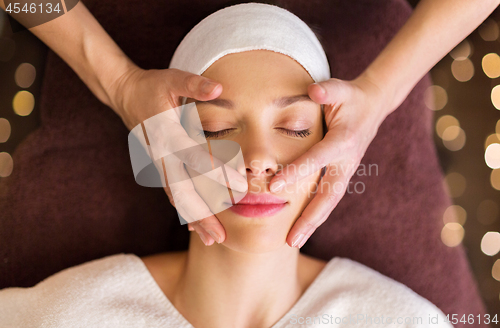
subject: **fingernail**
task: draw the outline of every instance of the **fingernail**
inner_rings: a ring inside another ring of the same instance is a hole
[[[295,237],[292,242],[292,247],[296,247],[300,244],[302,240],[305,236],[305,234],[300,234],[296,236]]]
[[[214,240],[219,244],[220,244],[220,240],[221,240],[220,236],[215,232],[211,230],[207,230],[207,231]]]
[[[279,180],[277,181],[276,181],[271,185],[270,190],[272,192],[279,192],[285,185],[285,181],[283,180]]]
[[[321,85],[317,83],[313,83],[316,85],[320,88],[320,90],[323,95],[327,93],[326,92],[325,88]]]
[[[208,81],[203,84],[202,89],[203,93],[208,94],[210,94],[213,90],[218,84],[219,83],[211,82],[212,81]]]
[[[203,233],[197,232],[200,238],[205,245],[208,246],[208,241]]]
[[[306,237],[304,237],[300,243],[298,247],[298,248],[302,248],[305,243],[307,242],[308,238]]]

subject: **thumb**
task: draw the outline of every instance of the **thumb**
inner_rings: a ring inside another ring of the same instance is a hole
[[[351,96],[352,88],[350,82],[334,78],[321,82],[313,83],[308,86],[308,93],[311,99],[315,102],[319,104],[329,104],[333,105],[340,104],[346,101]]]
[[[181,97],[185,97],[203,101],[214,99],[220,95],[222,91],[222,85],[216,81],[188,72],[177,69],[169,69],[171,74],[169,81],[170,91],[174,98]]]

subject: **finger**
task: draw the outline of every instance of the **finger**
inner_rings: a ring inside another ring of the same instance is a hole
[[[308,93],[310,98],[315,102],[319,104],[340,104],[346,102],[352,95],[352,86],[348,82],[338,79],[332,78],[326,81],[310,84],[308,87]]]
[[[180,169],[177,173],[180,177],[181,181],[174,184],[169,184],[171,193],[177,210],[179,210],[181,214],[186,213],[188,222],[192,222],[194,228],[198,225],[206,231],[216,242],[221,243],[225,237],[225,230],[205,202],[197,192],[190,178],[185,169]]]
[[[342,198],[347,189],[349,178],[345,176],[330,176],[327,172],[321,181],[316,194],[310,203],[306,207],[301,215],[294,224],[287,237],[287,243],[292,247],[301,247],[318,227],[326,221],[326,220]]]
[[[345,153],[345,148],[351,147],[344,142],[338,142],[340,131],[328,131],[323,140],[322,140],[309,149],[308,151],[281,170],[270,180],[270,188],[271,192],[277,192],[284,188],[288,184],[292,184],[316,172],[330,163],[340,160],[341,155]]]
[[[196,220],[191,217],[185,210],[186,209],[181,207],[178,209],[176,208],[180,217],[186,221],[189,222],[188,225],[188,230],[191,231],[196,231],[196,232],[201,240],[206,246],[210,246],[214,243],[214,239],[211,236],[202,226],[198,225]]]
[[[204,232],[208,233],[210,237],[218,243],[222,243],[225,239],[226,235],[225,234],[225,230],[215,215],[196,221],[192,223],[194,228],[201,228]]]
[[[207,147],[205,139],[196,141],[189,136],[180,122],[176,113],[168,111],[156,116],[154,120],[148,120],[145,125],[148,138],[154,160],[165,158],[167,163],[181,161],[198,173],[206,175],[223,186],[227,186],[226,178],[221,168],[223,165],[226,171],[228,181],[232,189],[241,192],[245,192],[248,188],[247,179],[230,166],[226,165],[216,157],[211,155],[204,147]],[[172,183],[179,180],[180,175],[178,171],[185,168],[173,166],[170,172],[168,167],[167,172]],[[214,170],[215,167],[219,169]]]
[[[170,69],[170,73],[172,74],[172,79],[170,79],[169,87],[169,91],[171,94],[173,99],[180,97],[184,97],[191,98],[202,101],[210,100],[219,96],[222,92],[222,85],[216,81],[194,74],[177,69]]]
[[[202,227],[198,225],[194,225],[193,227],[196,232],[200,238],[203,243],[207,246],[211,246],[214,242],[214,240]]]
[[[201,145],[198,145],[177,153],[176,152],[177,157],[188,166],[198,173],[203,175],[223,185],[240,192],[245,192],[248,188],[248,184],[247,179],[234,169],[206,151]]]

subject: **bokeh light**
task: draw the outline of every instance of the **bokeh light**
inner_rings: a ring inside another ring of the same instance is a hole
[[[500,169],[496,169],[492,171],[490,177],[490,182],[493,188],[497,190],[500,190]]]
[[[20,116],[25,116],[29,115],[32,111],[34,107],[35,102],[34,97],[30,92],[26,91],[19,91],[14,97],[12,106],[16,114]]]
[[[483,237],[481,241],[481,249],[483,253],[487,255],[492,256],[496,255],[500,250],[500,233],[493,231],[491,231],[486,233]]]
[[[498,54],[494,53],[489,53],[484,56],[482,60],[482,67],[485,74],[490,78],[496,78],[500,76],[500,57]]]
[[[494,41],[498,39],[499,33],[499,27],[495,20],[494,20],[490,18],[485,21],[481,25],[478,29],[478,31],[482,39],[486,41]]]
[[[453,247],[457,246],[462,242],[465,232],[463,228],[459,223],[452,222],[444,225],[441,232],[441,239],[444,244],[449,247]]]
[[[11,126],[8,120],[4,118],[0,118],[0,143],[4,143],[5,142],[9,139],[11,132]]]
[[[432,85],[425,90],[424,96],[424,100],[427,107],[432,110],[440,110],[445,107],[448,101],[447,91],[442,87],[438,85]]]
[[[495,280],[500,281],[500,259],[497,259],[494,264],[492,268],[492,276]]]
[[[498,204],[495,201],[488,199],[482,201],[479,205],[477,209],[477,219],[481,224],[488,225],[493,223],[497,220],[499,212],[499,208]]]
[[[443,223],[445,224],[450,223],[454,223],[452,222],[458,223],[463,226],[465,224],[467,216],[467,213],[464,208],[458,205],[450,205],[445,211],[443,215]]]
[[[464,176],[457,172],[454,172],[447,174],[444,179],[444,182],[447,188],[449,195],[454,198],[460,197],[464,192],[466,188],[466,180]]]
[[[496,109],[500,109],[500,85],[498,85],[494,87],[491,92],[491,99],[492,103]]]
[[[453,49],[450,53],[450,55],[453,59],[458,60],[463,60],[468,58],[472,53],[472,45],[467,39],[463,41]]]
[[[500,119],[499,119],[496,124],[496,128],[495,130],[498,138],[500,138]]]
[[[498,134],[494,133],[495,134],[491,134],[486,138],[484,148],[486,150],[488,146],[494,143],[500,143],[500,139]]]
[[[0,177],[7,177],[12,173],[13,169],[13,160],[10,154],[6,152],[1,152],[0,155]]]
[[[498,143],[492,143],[486,148],[484,157],[485,161],[489,168],[496,169],[500,168],[500,144]]]
[[[443,136],[444,131],[449,127],[454,126],[460,126],[459,121],[454,117],[450,115],[444,115],[439,118],[436,122],[436,132],[439,137],[442,138]]]
[[[455,60],[452,62],[451,69],[452,73],[456,80],[463,82],[469,81],[473,76],[474,74],[474,66],[471,60],[467,58],[466,59],[460,60]]]
[[[16,70],[15,75],[15,80],[17,85],[22,88],[29,88],[33,83],[36,77],[36,71],[35,67],[31,64],[27,63],[21,63]]]
[[[449,150],[452,151],[457,151],[463,148],[465,144],[466,138],[466,136],[464,130],[457,126],[451,126],[447,128],[446,128],[444,132],[442,137],[444,146]]]

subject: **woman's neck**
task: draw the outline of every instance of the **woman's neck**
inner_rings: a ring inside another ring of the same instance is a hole
[[[275,251],[262,254],[252,254],[237,252],[217,243],[207,248],[196,236],[192,236],[188,252],[183,265],[179,272],[178,282],[170,297],[173,304],[184,317],[196,327],[215,327],[219,328],[230,327],[244,328],[249,327],[270,327],[280,319],[297,301],[307,287],[316,276],[318,272],[298,270],[301,259],[298,248],[291,248],[285,244]]]

